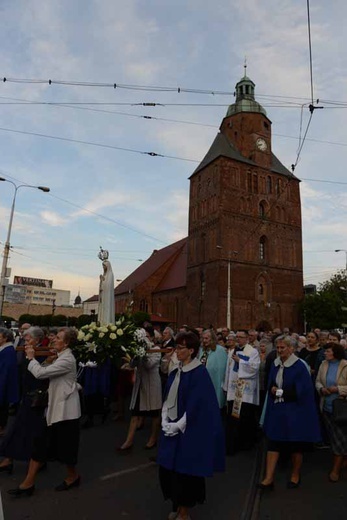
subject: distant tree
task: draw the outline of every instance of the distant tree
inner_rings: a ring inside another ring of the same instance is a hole
[[[141,327],[145,321],[150,321],[150,316],[148,313],[141,311],[137,311],[132,316],[136,326]]]
[[[34,322],[33,320],[37,317],[31,314],[27,313],[26,314],[22,314],[19,318],[19,323],[27,323],[34,324]]]
[[[52,316],[51,314],[41,315],[41,326],[48,327],[50,327],[52,324]]]
[[[337,294],[342,300],[346,300],[347,282],[347,274],[345,270],[339,270],[336,274],[332,275],[330,279],[320,284],[318,290],[319,293],[324,293],[328,292]]]
[[[56,314],[58,315],[52,315],[51,325],[54,326],[60,327],[62,326],[66,326],[67,322],[67,318],[66,316],[61,314]]]
[[[304,300],[302,307],[306,321],[310,328],[317,327],[325,329],[331,329],[340,328],[345,323],[347,323],[347,312],[342,309],[347,308],[347,276],[345,271],[340,270],[336,274],[332,275],[330,279],[320,284],[316,294],[307,295]]]
[[[81,328],[82,326],[90,324],[91,322],[95,320],[95,316],[93,316],[89,314],[81,314],[77,319],[76,326],[77,328]]]
[[[68,317],[67,318],[68,322],[68,326],[72,327],[76,327],[77,325],[78,318],[75,316],[70,316]]]

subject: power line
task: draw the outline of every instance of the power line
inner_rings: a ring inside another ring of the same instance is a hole
[[[313,96],[314,96],[313,87],[313,76],[312,57],[312,53],[311,32],[310,11],[310,5],[309,0],[307,0],[307,18],[308,30],[309,50],[309,54],[310,74],[311,96],[311,102],[313,106],[314,101]]]
[[[147,155],[153,157],[159,157],[172,159],[190,162],[199,162],[199,161],[187,158],[166,155],[155,152],[150,152],[139,150],[100,143],[89,141],[80,140],[58,136],[56,136],[34,132],[5,128],[0,126],[0,131],[1,131],[19,134],[30,135],[43,138],[69,142],[91,146],[117,150],[132,153],[143,155]]]
[[[148,121],[160,121],[174,123],[191,125],[218,129],[220,125],[215,125],[201,122],[167,118],[137,114],[133,114],[126,112],[122,112],[110,110],[100,109],[76,105],[72,103],[40,102],[15,98],[11,98],[0,96],[0,99],[13,99],[20,102],[19,104],[28,105],[37,105],[37,104],[50,106],[58,108],[66,108],[74,110],[91,111],[91,112],[111,114],[119,115],[127,117],[131,117],[140,119],[144,119]],[[301,107],[300,133],[299,137],[276,133],[272,133],[273,136],[281,137],[291,139],[299,140],[299,145],[301,141],[302,123],[303,108],[305,105],[304,103]],[[347,143],[324,140],[306,137],[306,141],[328,144],[339,146],[347,146]]]
[[[143,236],[151,239],[163,244],[167,245],[167,243],[160,239],[151,235],[145,233],[133,227],[106,216],[96,212],[88,209],[75,203],[62,198],[57,196],[58,195],[53,195],[52,191],[50,191],[49,196],[61,201],[74,207],[79,209],[105,220],[130,230]],[[25,182],[12,176],[7,173],[9,172],[1,171],[0,172],[4,174],[11,179],[18,182]]]

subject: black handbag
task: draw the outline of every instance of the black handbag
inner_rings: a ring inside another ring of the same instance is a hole
[[[48,390],[42,390],[38,389],[28,394],[32,397],[31,408],[35,408],[42,409],[47,407],[48,405]]]
[[[336,424],[342,426],[347,425],[347,398],[343,398],[339,397],[341,398],[336,398],[333,402],[333,419]]]

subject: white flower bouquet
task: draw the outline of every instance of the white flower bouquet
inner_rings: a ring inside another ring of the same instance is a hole
[[[99,326],[94,322],[88,325],[83,326],[78,332],[78,342],[72,350],[78,362],[84,363],[93,362],[100,364],[104,363],[108,360],[120,366],[123,361],[129,362],[134,358],[144,357],[151,344],[146,336],[144,329],[138,329],[129,315],[123,315],[113,324]]]

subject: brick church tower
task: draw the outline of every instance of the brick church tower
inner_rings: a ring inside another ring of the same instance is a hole
[[[246,75],[236,84],[236,102],[229,107],[226,116],[221,123],[220,130],[205,157],[190,178],[190,192],[187,281],[187,316],[190,324],[222,326],[229,325],[234,329],[239,328],[261,327],[265,329],[288,326],[298,330],[300,326],[298,307],[303,295],[301,210],[299,180],[272,154],[271,123],[264,108],[256,101],[254,96],[255,84]]]

